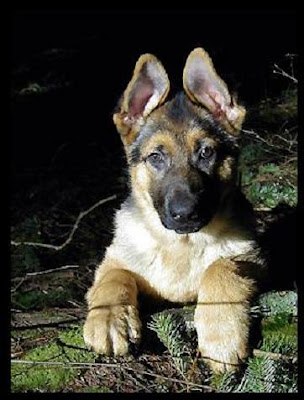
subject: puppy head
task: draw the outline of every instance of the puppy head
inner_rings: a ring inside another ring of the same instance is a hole
[[[133,76],[120,101],[118,109],[113,118],[122,139],[129,164],[133,191],[140,204],[154,207],[163,225],[168,229],[174,230],[178,233],[187,233],[196,232],[209,223],[216,212],[226,187],[234,183],[236,173],[239,135],[246,111],[230,94],[226,85],[216,72],[211,59],[203,49],[199,48],[193,50],[189,55],[184,69],[183,78],[184,92],[178,94],[172,99],[166,102],[169,90],[169,80],[164,68],[154,55],[146,54],[141,56],[136,64]]]

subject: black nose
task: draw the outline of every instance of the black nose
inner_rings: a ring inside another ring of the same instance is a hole
[[[180,192],[176,192],[172,198],[169,204],[169,211],[172,218],[177,222],[185,222],[191,220],[195,220],[199,217],[196,211],[197,202],[194,197],[187,193]]]

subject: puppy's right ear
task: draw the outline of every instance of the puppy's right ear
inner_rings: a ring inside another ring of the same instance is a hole
[[[235,135],[239,135],[246,112],[245,108],[237,104],[236,99],[230,95],[227,85],[218,75],[211,59],[207,52],[201,48],[196,48],[188,56],[184,70],[183,77],[184,88],[189,98],[198,105],[205,107],[219,124],[229,133]]]
[[[163,103],[168,93],[170,85],[168,77],[164,68],[158,59],[154,56],[150,54],[143,54],[138,60],[135,67],[132,78],[123,94],[119,107],[119,111],[113,115],[113,119],[118,131],[121,135],[123,143],[127,145],[131,144],[135,138],[148,115],[158,106]]]

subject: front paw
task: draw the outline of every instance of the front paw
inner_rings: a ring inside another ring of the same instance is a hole
[[[211,345],[207,344],[199,346],[199,351],[201,356],[206,363],[211,369],[214,373],[235,372],[239,371],[243,365],[248,355],[246,350],[241,347],[237,349],[232,349],[226,346],[230,345],[222,342],[218,342]]]
[[[219,319],[207,318],[198,318],[196,315],[195,324],[198,336],[198,345],[199,351],[204,361],[208,364],[214,373],[222,373],[228,371],[238,371],[244,364],[248,356],[248,324],[246,320],[237,320],[226,314],[224,318]]]
[[[129,349],[129,342],[133,342],[136,343],[140,341],[141,322],[140,322],[137,308],[131,305],[118,305],[114,306],[100,306],[93,309],[88,314],[84,327],[84,340],[87,346],[93,349],[96,353],[108,355],[113,354],[116,356],[127,354]]]

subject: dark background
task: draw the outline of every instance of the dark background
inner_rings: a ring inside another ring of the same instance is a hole
[[[237,91],[241,100],[249,108],[267,95],[275,96],[281,88],[272,72],[273,63],[283,61],[285,53],[296,53],[296,15],[293,11],[237,12],[215,12],[208,11],[160,12],[58,11],[20,11],[14,11],[12,23],[12,72],[24,65],[34,67],[27,81],[35,81],[40,72],[36,56],[51,49],[63,49],[76,51],[60,65],[67,79],[72,83],[68,88],[45,94],[12,99],[12,150],[13,171],[18,172],[27,167],[47,165],[61,145],[68,143],[78,149],[76,156],[84,161],[91,154],[84,149],[90,142],[95,146],[100,146],[110,154],[120,147],[120,142],[112,122],[112,111],[131,77],[134,65],[140,54],[148,52],[155,54],[162,62],[168,73],[173,91],[181,88],[182,72],[187,56],[192,49],[198,46],[204,47],[212,56],[216,69],[232,89]],[[13,73],[13,84],[17,78]]]
[[[11,47],[11,167],[12,174],[10,216],[12,240],[61,245],[67,240],[79,213],[89,210],[97,201],[116,195],[116,200],[108,202],[86,215],[79,225],[71,243],[59,251],[31,246],[11,246],[11,277],[24,277],[27,272],[41,271],[66,265],[80,265],[73,278],[49,280],[49,274],[41,282],[49,294],[42,297],[41,288],[22,278],[21,285],[12,295],[13,302],[26,301],[27,294],[32,295],[32,300],[24,310],[34,311],[42,307],[70,307],[70,298],[84,306],[84,295],[93,280],[95,268],[101,261],[113,235],[113,218],[128,190],[122,146],[112,120],[112,112],[131,77],[134,66],[140,54],[151,52],[161,60],[170,78],[172,92],[181,89],[183,67],[190,51],[199,46],[204,47],[212,57],[216,69],[231,89],[237,91],[248,112],[246,125],[248,129],[259,126],[258,104],[268,96],[281,99],[280,93],[289,81],[273,73],[273,64],[277,63],[282,67],[286,66],[286,53],[298,53],[296,46],[296,13],[292,11],[180,11],[176,12],[44,11],[25,11],[20,9],[12,14]],[[268,250],[273,269],[272,284],[281,289],[294,289],[296,258],[295,223],[298,217],[294,213],[277,224],[272,224],[264,238],[264,245]],[[26,89],[38,83],[45,91],[35,93]],[[266,214],[263,225],[270,224],[273,216]],[[273,129],[285,126],[280,120]],[[260,160],[253,157],[255,165],[260,165]]]

